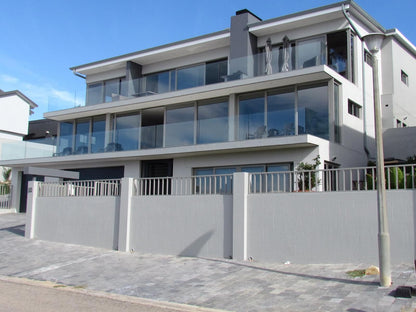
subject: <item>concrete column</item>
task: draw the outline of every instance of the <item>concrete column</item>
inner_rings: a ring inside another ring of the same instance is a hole
[[[12,168],[11,184],[12,188],[12,200],[11,207],[9,208],[13,209],[17,212],[21,211],[20,210],[21,189],[22,177],[22,171],[18,169],[14,168]]]
[[[34,238],[35,231],[36,209],[36,203],[38,195],[38,192],[39,182],[35,181],[30,181],[28,187],[27,199],[26,214],[25,237],[30,239]]]
[[[249,173],[238,172],[233,174],[233,259],[238,260],[247,260],[247,201],[249,186]]]
[[[118,249],[121,251],[126,251],[126,252],[130,250],[130,238],[131,216],[131,202],[133,194],[134,180],[133,178],[122,178],[121,185],[120,207],[119,230],[119,234]]]

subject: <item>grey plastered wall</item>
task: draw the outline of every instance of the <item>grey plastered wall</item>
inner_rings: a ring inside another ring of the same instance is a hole
[[[36,211],[34,215],[34,238],[52,241],[84,245],[112,249],[117,249],[118,240],[119,210],[119,197],[67,197],[63,198],[57,197],[38,197],[36,200]]]
[[[377,227],[377,206],[376,191],[366,192],[277,194],[253,194],[248,196],[248,256],[261,261],[304,263],[378,263]],[[388,214],[391,243],[391,257],[392,263],[413,263],[415,246],[415,215],[416,191],[408,190],[404,191],[387,191]]]
[[[139,252],[166,254],[185,256],[195,256],[223,258],[228,258],[232,256],[232,195],[192,195],[190,196],[154,196],[132,197],[131,215],[130,248]]]

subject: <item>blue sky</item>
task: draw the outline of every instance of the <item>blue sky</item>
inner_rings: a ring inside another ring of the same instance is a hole
[[[18,89],[39,105],[31,119],[42,119],[43,112],[72,107],[83,102],[85,97],[85,81],[73,75],[69,67],[83,64],[221,30],[229,27],[230,18],[238,10],[246,8],[264,20],[275,17],[330,4],[337,1],[317,0],[280,1],[276,0],[212,0],[208,1],[120,0],[116,1],[100,0],[2,0],[0,24],[1,33],[0,56],[0,89],[7,91]],[[382,25],[386,28],[398,28],[412,43],[416,45],[416,32],[414,22],[416,7],[416,0],[398,0],[394,2],[387,0],[357,0],[356,2]]]

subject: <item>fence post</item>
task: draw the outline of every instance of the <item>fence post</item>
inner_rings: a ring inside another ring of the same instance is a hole
[[[122,178],[121,183],[120,205],[119,222],[118,250],[125,251],[129,251],[130,247],[130,234],[131,228],[130,230],[131,222],[131,204],[133,193],[133,184],[134,178]]]
[[[244,172],[233,173],[233,259],[240,260],[247,260],[247,201],[249,186],[249,174]]]
[[[36,209],[36,205],[38,194],[39,182],[35,181],[29,181],[28,188],[27,199],[26,214],[25,237],[30,239],[34,238],[35,234]]]

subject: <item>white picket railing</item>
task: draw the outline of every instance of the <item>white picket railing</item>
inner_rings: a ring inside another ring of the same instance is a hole
[[[76,181],[52,182],[39,182],[38,197],[56,197],[77,196],[81,197],[104,196],[120,196],[121,184],[121,180],[117,179],[113,180],[96,180]]]
[[[134,185],[135,185],[134,195],[137,196],[166,195],[207,195],[224,194],[222,195],[232,194],[233,177],[232,173],[227,175],[210,175],[202,176],[180,177],[171,177],[145,178],[135,179]]]
[[[308,191],[323,192],[346,191],[363,191],[376,190],[376,167],[357,167],[355,168],[344,168],[303,171],[292,171],[278,172],[256,173],[250,173],[250,193],[290,192],[299,192]],[[416,164],[400,165],[385,166],[385,179],[386,190],[412,189],[416,188]]]
[[[12,192],[12,185],[4,183],[1,183],[0,186],[0,209],[9,209],[11,208]]]

